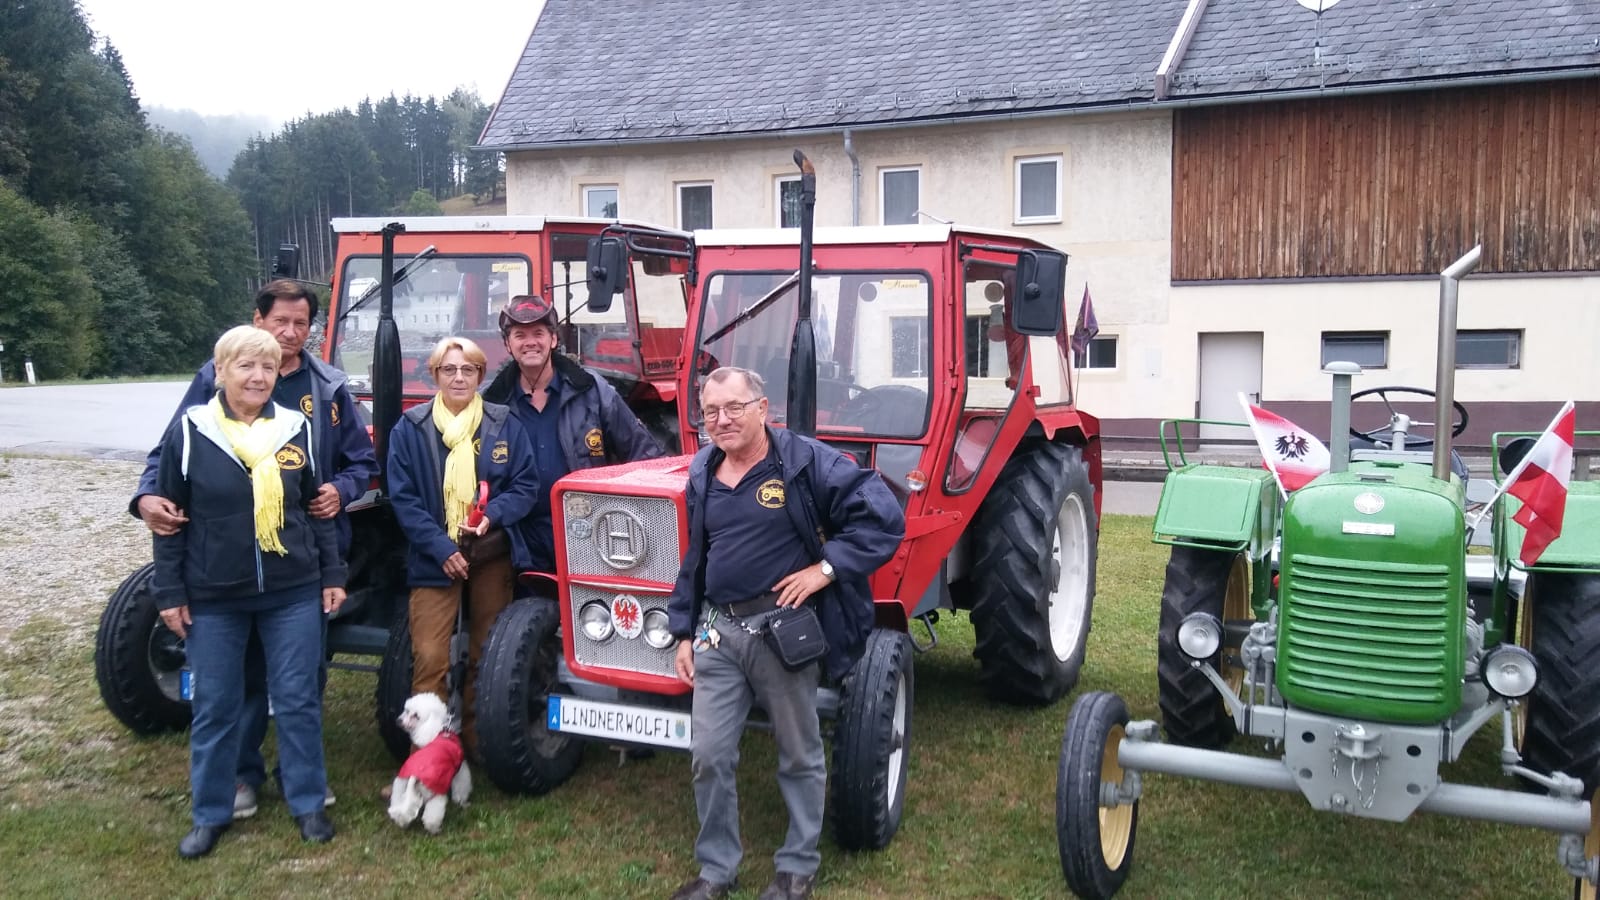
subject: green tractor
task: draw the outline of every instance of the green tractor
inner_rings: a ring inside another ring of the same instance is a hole
[[[1080,697],[1069,714],[1059,760],[1056,816],[1060,859],[1067,885],[1081,897],[1110,897],[1121,887],[1131,868],[1144,772],[1169,774],[1301,794],[1316,810],[1400,822],[1419,810],[1544,829],[1559,834],[1558,862],[1575,878],[1575,895],[1593,899],[1600,876],[1600,530],[1600,481],[1571,481],[1560,534],[1530,566],[1519,561],[1524,529],[1513,517],[1521,502],[1507,493],[1488,515],[1478,516],[1450,440],[1465,428],[1466,410],[1453,400],[1458,282],[1479,262],[1478,247],[1442,272],[1437,390],[1382,388],[1350,394],[1354,364],[1333,363],[1332,448],[1328,469],[1284,499],[1272,471],[1188,462],[1179,439],[1154,520],[1155,541],[1172,546],[1160,612],[1158,683],[1162,722],[1132,721],[1121,697],[1102,691]],[[1502,729],[1501,769],[1524,787],[1499,789],[1445,782],[1440,766],[1457,761],[1470,737],[1498,718]],[[1364,433],[1350,427],[1352,400],[1379,393],[1391,415],[1388,424]],[[1387,397],[1403,391],[1432,397],[1435,423],[1414,422]],[[1496,434],[1500,472],[1511,470],[1534,441]],[[1266,742],[1277,758],[1228,753],[1224,748],[1237,733]],[[1491,553],[1469,553],[1478,520],[1492,521]],[[1161,426],[1177,435],[1198,420],[1170,420]]]

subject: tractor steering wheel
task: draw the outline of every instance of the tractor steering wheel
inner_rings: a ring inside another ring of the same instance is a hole
[[[1371,395],[1379,396],[1391,416],[1388,424],[1364,432],[1351,425],[1350,432],[1352,436],[1380,444],[1392,444],[1394,433],[1393,427],[1397,413],[1389,397],[1390,393],[1419,395],[1432,399],[1436,398],[1436,391],[1408,386],[1383,386],[1362,390],[1351,395],[1353,420],[1355,400]],[[1450,427],[1452,436],[1459,436],[1465,431],[1468,421],[1468,410],[1458,401],[1451,401],[1457,417]],[[1408,433],[1404,437],[1406,450],[1420,450],[1432,448],[1435,440],[1421,438]],[[1411,425],[1437,429],[1437,423],[1411,419]]]

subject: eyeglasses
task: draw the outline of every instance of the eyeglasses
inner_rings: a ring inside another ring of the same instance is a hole
[[[714,422],[719,415],[725,413],[730,420],[737,420],[743,417],[748,408],[754,406],[765,398],[756,398],[749,401],[730,403],[720,407],[713,406],[703,407],[702,412],[705,422]]]
[[[479,372],[479,366],[472,364],[458,366],[454,365],[443,365],[438,367],[437,371],[440,376],[447,379],[455,377],[458,374],[470,377]]]

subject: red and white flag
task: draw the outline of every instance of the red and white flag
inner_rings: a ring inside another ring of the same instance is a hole
[[[1523,565],[1532,566],[1552,542],[1560,535],[1571,474],[1575,428],[1575,410],[1573,401],[1568,401],[1529,451],[1507,477],[1502,490],[1522,501],[1522,506],[1511,518],[1525,528],[1525,535],[1518,557]]]
[[[1329,470],[1331,462],[1328,449],[1315,436],[1286,419],[1249,403],[1244,394],[1240,392],[1239,399],[1267,468],[1274,474],[1284,495],[1298,489]]]

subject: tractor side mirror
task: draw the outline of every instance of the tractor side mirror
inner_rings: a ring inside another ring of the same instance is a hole
[[[588,310],[595,313],[603,313],[609,310],[613,296],[623,291],[628,266],[626,246],[621,238],[591,238],[588,243],[586,260],[588,293],[587,306]]]
[[[299,247],[294,244],[281,244],[276,253],[271,271],[271,279],[277,279],[282,278],[297,279],[299,270]]]
[[[1500,468],[1503,473],[1509,474],[1531,450],[1537,440],[1530,437],[1521,437],[1511,441],[1499,451],[1498,460]]]
[[[1012,313],[1012,324],[1015,331],[1024,335],[1055,336],[1061,329],[1066,262],[1066,254],[1048,250],[1029,250],[1019,253],[1016,272],[1017,284]]]

